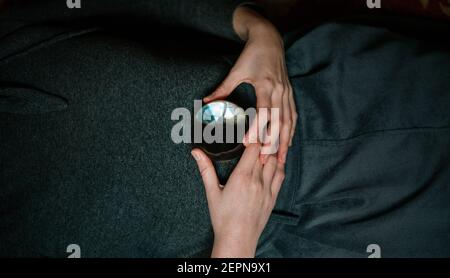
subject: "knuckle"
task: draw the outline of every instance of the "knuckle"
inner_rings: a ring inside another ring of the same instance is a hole
[[[286,129],[290,129],[290,126],[292,126],[292,120],[289,118],[288,118],[284,120],[283,123]]]
[[[286,139],[287,139],[286,136],[287,138],[290,133],[291,129],[286,125],[284,125],[282,130],[280,134],[281,138],[280,138],[281,140]]]
[[[250,176],[248,172],[246,171],[244,171],[238,168],[237,167],[234,171],[234,175],[237,177],[246,181],[249,180]]]
[[[275,156],[269,156],[267,160],[267,164],[272,164],[272,165],[276,163],[277,162],[277,158],[276,160]]]
[[[259,181],[255,181],[257,180],[253,181],[249,184],[248,188],[250,191],[251,192],[254,194],[256,194],[258,190],[260,183],[259,185]]]
[[[285,92],[285,89],[283,85],[284,84],[278,83],[274,86],[274,92],[282,96],[284,96]]]
[[[243,179],[247,181],[251,181],[252,180],[252,176],[251,173],[245,171],[244,173],[243,171],[241,175]]]
[[[256,178],[255,176],[254,184],[257,186],[261,186],[263,184],[263,180],[262,177],[258,176]]]
[[[276,84],[273,78],[267,76],[262,78],[258,81],[259,85],[267,89],[269,89],[273,90]]]
[[[203,177],[207,175],[209,169],[207,168],[209,167],[201,167],[200,170],[200,175]]]
[[[261,180],[260,179],[257,183],[257,189],[258,191],[262,191],[263,187],[263,181]]]

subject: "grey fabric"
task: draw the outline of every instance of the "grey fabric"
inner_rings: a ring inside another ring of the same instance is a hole
[[[67,256],[66,247],[72,243],[80,244],[83,257],[170,257],[189,256],[212,245],[212,234],[204,191],[196,166],[189,153],[190,145],[175,145],[170,138],[172,110],[178,107],[192,108],[193,101],[207,95],[223,80],[230,68],[218,49],[228,44],[224,41],[211,45],[211,40],[198,34],[161,33],[156,29],[146,29],[139,25],[116,32],[111,28],[91,22],[62,25],[45,20],[48,14],[44,14],[43,21],[22,23],[17,27],[9,14],[0,18],[2,30],[0,65],[1,100],[0,126],[0,140],[2,147],[0,155],[0,212],[0,256],[39,256],[60,257]],[[219,9],[211,12],[216,15],[208,28],[220,21],[221,27],[213,29],[219,36],[231,32],[231,5],[215,3]],[[174,12],[172,5],[168,5],[162,21],[169,22],[178,15],[188,21],[201,10],[201,6],[189,6],[192,10]],[[27,2],[31,12],[36,4]],[[203,9],[212,5],[203,0]],[[53,9],[52,14],[58,15],[58,9]]]
[[[274,229],[266,245],[260,248],[258,255],[262,257],[368,257],[367,246],[377,244],[381,249],[381,257],[448,257],[450,241],[450,115],[450,58],[449,45],[419,40],[394,33],[390,29],[337,22],[324,24],[299,38],[287,51],[287,63],[299,110],[299,146],[294,159],[299,166],[290,183],[283,186],[296,188],[293,212],[299,216],[299,222]]]
[[[82,257],[181,257],[199,255],[208,256],[212,241],[212,234],[203,186],[194,162],[189,153],[190,146],[173,144],[170,139],[171,113],[175,107],[192,107],[193,101],[207,94],[223,80],[231,66],[221,55],[239,53],[223,49],[224,41],[213,44],[204,37],[172,33],[145,37],[139,27],[127,34],[88,21],[65,25],[26,23],[0,17],[2,34],[0,45],[0,74],[2,110],[0,114],[0,256],[37,256],[64,257],[68,244],[80,244]],[[399,36],[385,29],[342,24],[327,24],[297,39],[287,52],[287,62],[300,116],[296,138],[288,156],[287,175],[274,212],[260,242],[257,254],[262,257],[271,256],[291,257],[366,256],[365,249],[368,244],[380,244],[383,256],[448,256],[449,230],[449,114],[449,60],[447,46],[437,46]]]
[[[217,1],[191,0],[187,1],[183,0],[135,0],[131,1],[125,0],[96,0],[82,1],[82,8],[69,9],[65,0],[37,0],[33,1],[12,1],[2,13],[2,19],[26,24],[35,23],[56,23],[60,25],[66,23],[82,22],[88,20],[103,25],[126,25],[136,20],[147,25],[156,24],[167,27],[181,27],[219,36],[237,41],[241,41],[232,29],[232,17],[234,9],[239,5],[248,3],[241,0],[223,0]]]

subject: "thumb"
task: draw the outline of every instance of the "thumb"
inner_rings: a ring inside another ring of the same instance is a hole
[[[194,149],[191,153],[197,163],[204,185],[208,201],[212,201],[216,199],[220,194],[221,190],[218,178],[214,167],[211,161],[205,153],[198,149]]]
[[[216,100],[225,98],[230,95],[237,86],[241,83],[241,79],[237,71],[231,70],[229,74],[223,82],[216,89],[213,93],[203,99],[206,103]]]

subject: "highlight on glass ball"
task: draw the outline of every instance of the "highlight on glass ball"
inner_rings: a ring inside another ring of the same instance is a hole
[[[216,161],[221,161],[234,159],[240,155],[244,149],[242,142],[244,136],[248,129],[248,117],[243,108],[229,101],[222,100],[212,102],[205,105],[196,113],[194,119],[197,123],[201,123],[203,136],[202,143],[194,143],[194,146],[200,148],[212,159]]]

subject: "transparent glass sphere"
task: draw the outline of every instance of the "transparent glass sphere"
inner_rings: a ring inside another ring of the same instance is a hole
[[[202,122],[204,124],[216,123],[220,123],[221,121],[225,121],[236,120],[238,124],[245,120],[245,112],[242,108],[231,102],[227,101],[214,101],[203,106],[201,110],[198,111],[195,117],[196,121]]]

